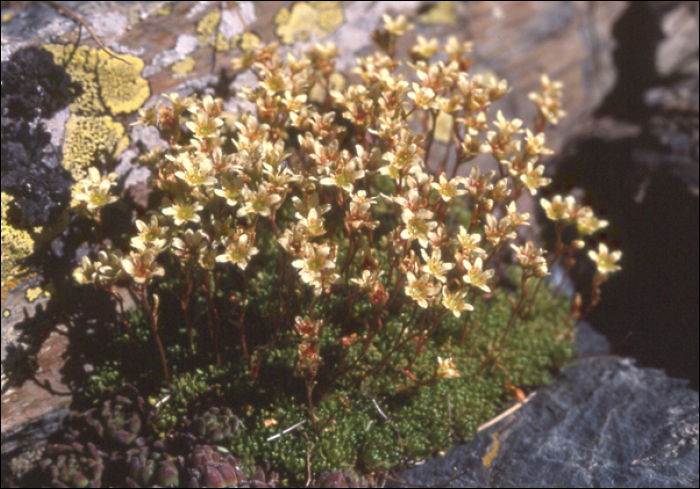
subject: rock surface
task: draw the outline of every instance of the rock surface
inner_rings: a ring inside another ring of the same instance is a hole
[[[616,45],[613,55],[617,79],[611,91],[587,121],[582,121],[553,163],[556,170],[552,188],[566,189],[576,186],[585,190],[587,204],[611,223],[601,237],[622,251],[621,273],[602,287],[603,300],[587,320],[610,339],[616,354],[637,358],[641,365],[667,369],[673,376],[690,379],[693,387],[698,389],[700,316],[698,293],[700,279],[698,162],[699,114],[698,4],[685,2],[632,2],[618,20],[613,31]]]

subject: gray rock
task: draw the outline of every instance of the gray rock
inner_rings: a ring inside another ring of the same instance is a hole
[[[635,367],[634,360],[594,354],[603,344],[594,332],[590,337],[584,329],[585,339],[581,340],[581,350],[590,354],[563,372],[550,386],[540,389],[534,397],[514,414],[480,433],[469,443],[455,447],[445,455],[403,472],[399,477],[411,484],[453,487],[698,487],[698,433],[699,411],[698,392],[687,387],[687,381],[671,379],[661,370]]]

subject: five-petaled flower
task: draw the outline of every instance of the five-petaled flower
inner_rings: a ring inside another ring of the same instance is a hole
[[[483,263],[481,257],[477,257],[473,264],[468,260],[463,260],[463,264],[468,273],[463,276],[464,284],[469,284],[482,290],[487,293],[491,292],[491,288],[487,285],[487,281],[494,275],[494,270],[491,269],[487,270],[482,270]]]
[[[203,206],[198,202],[191,203],[180,198],[176,198],[174,202],[169,207],[165,207],[161,212],[165,215],[172,216],[174,224],[177,226],[181,226],[189,222],[198,223],[202,220],[198,213],[199,211],[203,210]]]
[[[443,298],[442,299],[442,303],[446,309],[447,309],[456,317],[460,317],[462,312],[475,310],[473,306],[464,301],[467,292],[463,290],[455,292],[450,292],[447,286],[443,286],[442,291]]]
[[[459,373],[456,369],[455,365],[451,358],[447,358],[443,360],[441,357],[438,357],[438,365],[436,368],[436,373],[437,377],[443,379],[452,378],[456,378],[461,377]]]
[[[447,280],[445,274],[455,266],[454,263],[446,263],[442,262],[441,251],[439,248],[434,248],[430,257],[424,249],[421,249],[421,254],[426,263],[426,264],[421,267],[421,270],[444,284]]]
[[[620,250],[616,251],[610,252],[605,244],[601,242],[599,245],[598,253],[592,250],[588,252],[588,256],[596,263],[597,269],[601,275],[606,276],[610,273],[620,270],[620,266],[615,264],[620,260],[622,254]]]
[[[428,274],[422,274],[418,280],[412,272],[407,272],[407,284],[405,288],[405,291],[407,295],[417,302],[420,307],[424,308],[428,308],[428,301],[432,299],[436,293],[436,288],[434,284],[429,281],[430,277]]]
[[[404,209],[401,216],[405,226],[400,235],[402,239],[412,241],[417,239],[423,248],[427,248],[429,241],[428,233],[437,227],[436,221],[426,221],[433,216],[432,212],[426,209],[421,209],[416,212],[414,212],[409,209]]]
[[[224,254],[216,256],[216,262],[229,262],[237,265],[241,270],[245,270],[252,256],[256,255],[260,251],[256,247],[251,245],[250,240],[250,236],[247,234],[241,234],[239,237],[224,238],[225,250]]]

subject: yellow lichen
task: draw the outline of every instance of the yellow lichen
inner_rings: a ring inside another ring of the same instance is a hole
[[[73,45],[47,45],[42,47],[53,54],[55,63],[65,67],[74,82],[81,84],[83,93],[69,105],[71,112],[85,115],[102,114],[108,111],[115,115],[132,112],[141,107],[151,94],[147,81],[140,76],[144,66],[144,62],[135,56],[121,55],[129,64],[111,57],[105,52],[84,46],[77,48]]]
[[[319,10],[329,10],[334,9],[340,7],[341,3],[340,1],[308,1],[309,5]]]
[[[217,30],[221,22],[221,13],[218,11],[214,11],[205,15],[197,24],[195,29],[198,37],[199,44],[203,46],[211,46],[217,51],[226,51],[232,48],[236,41],[236,37],[232,38],[228,38],[224,34]]]
[[[8,208],[13,199],[10,195],[2,192],[1,202],[2,210],[1,227],[2,231],[1,258],[1,275],[2,299],[4,299],[8,290],[16,286],[19,282],[20,277],[26,273],[26,270],[21,266],[20,261],[32,254],[34,250],[34,243],[30,234],[26,231],[16,228],[9,223],[7,219]]]
[[[2,22],[6,22],[13,18],[15,16],[15,12],[7,12],[3,14],[2,15]]]
[[[70,75],[73,82],[77,82],[82,87],[82,94],[74,99],[69,108],[73,113],[90,114],[100,114],[106,111],[105,107],[99,95],[99,89],[96,77],[96,68],[98,61],[97,51],[84,46],[76,49],[74,45],[47,45],[42,47],[52,54],[57,65],[63,66]]]
[[[140,108],[150,95],[150,90],[148,81],[140,76],[145,65],[142,60],[133,56],[121,55],[131,64],[127,64],[117,59],[111,57],[103,51],[98,51],[99,62],[97,66],[97,80],[99,84],[102,99],[109,112],[114,115],[130,113]]]
[[[169,3],[157,9],[157,14],[160,15],[168,15],[172,12],[173,4]]]
[[[10,317],[11,313],[12,312],[8,309],[4,309],[2,313],[3,317],[6,318]]]
[[[172,72],[177,75],[184,75],[188,73],[192,72],[195,66],[195,60],[191,56],[187,56],[186,58],[173,64],[171,68]]]
[[[493,441],[492,447],[488,454],[485,455],[482,460],[485,467],[490,468],[493,460],[497,454],[500,447],[500,443],[498,439],[498,433],[496,432],[492,435]]]
[[[420,23],[432,25],[444,25],[446,24],[451,25],[456,22],[455,3],[454,1],[441,1],[427,12],[419,17]]]
[[[339,2],[296,2],[291,10],[284,8],[280,9],[274,18],[274,22],[277,26],[276,33],[285,44],[291,44],[298,40],[307,41],[312,33],[319,39],[325,37],[339,27],[344,21],[344,15]]]
[[[75,182],[87,176],[87,167],[91,166],[102,153],[113,157],[125,150],[128,146],[128,138],[125,134],[125,128],[110,116],[89,117],[72,115],[66,125],[66,136],[63,147],[63,164],[71,173]]]
[[[244,32],[244,33],[236,37],[236,42],[238,46],[242,51],[246,52],[250,52],[259,47],[262,42],[261,38],[257,34],[250,32]]]
[[[214,35],[221,19],[221,15],[219,11],[214,11],[205,15],[197,24],[195,29],[197,34],[199,43],[204,46],[210,46],[214,40]]]
[[[26,290],[25,295],[25,297],[29,303],[33,302],[39,298],[42,294],[44,292],[42,288],[40,287],[31,287]]]
[[[342,8],[333,8],[331,9],[327,9],[320,12],[318,24],[326,33],[330,34],[343,24],[344,20],[344,16]]]

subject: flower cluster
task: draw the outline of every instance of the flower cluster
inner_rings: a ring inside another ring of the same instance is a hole
[[[169,96],[170,105],[141,110],[137,124],[155,127],[169,148],[151,158],[153,188],[162,198],[161,206],[139,221],[129,251],[101,251],[96,263],[86,257],[74,274],[78,282],[107,285],[125,278],[141,298],[157,335],[157,309],[147,301],[147,292],[157,290],[169,262],[187,281],[178,299],[185,315],[192,294],[203,290],[212,339],[219,335],[220,297],[230,298],[230,322],[240,330],[241,349],[254,380],[265,363],[262,358],[278,343],[295,337],[298,362],[308,376],[308,408],[316,429],[312,391],[315,375],[324,365],[324,333],[340,305],[363,310],[362,326],[344,324],[342,346],[357,353],[340,355],[335,377],[349,373],[367,359],[389,315],[405,317],[399,336],[385,339],[389,354],[355,372],[362,380],[376,371],[395,368],[390,357],[414,339],[416,357],[404,360],[406,376],[428,338],[437,332],[445,316],[467,322],[477,303],[497,293],[498,280],[508,259],[522,269],[521,298],[501,336],[501,349],[512,323],[521,313],[532,282],[541,281],[567,249],[560,241],[552,257],[531,242],[519,244],[519,236],[531,217],[517,208],[550,182],[541,159],[552,152],[545,145],[544,127],[561,119],[561,84],[542,77],[542,93],[531,95],[541,114],[533,130],[499,110],[493,117],[490,106],[509,91],[506,81],[471,73],[471,45],[452,38],[444,45],[421,38],[410,51],[411,62],[397,59],[395,39],[413,27],[405,18],[387,18],[375,37],[383,51],[358,59],[354,82],[344,85],[334,75],[338,50],[333,44],[312,46],[300,57],[280,54],[275,44],[261,46],[233,62],[234,68],[251,70],[260,83],[240,92],[255,108],[253,113],[226,114],[221,99]],[[607,225],[569,197],[540,200],[549,218],[563,226],[575,223],[582,238]],[[264,297],[278,297],[268,311],[272,338],[251,340],[251,323],[247,322],[248,294],[260,292],[263,270],[273,270],[277,280]],[[115,200],[107,194],[115,178],[101,178],[94,169],[74,199],[91,211]],[[451,142],[442,163],[431,160],[439,117],[451,119]],[[603,278],[616,270],[620,255],[601,244],[598,252],[589,252]],[[459,367],[451,358],[436,357],[438,379],[460,378]],[[474,158],[492,158],[498,170],[484,173]],[[187,324],[190,343],[194,326]],[[235,284],[221,292],[222,283]]]
[[[98,170],[92,166],[88,170],[88,175],[73,186],[71,208],[78,212],[83,212],[100,221],[100,212],[102,208],[109,204],[116,202],[119,198],[110,194],[112,187],[116,186],[116,180],[118,176],[116,173],[111,173],[106,176],[101,176]]]

